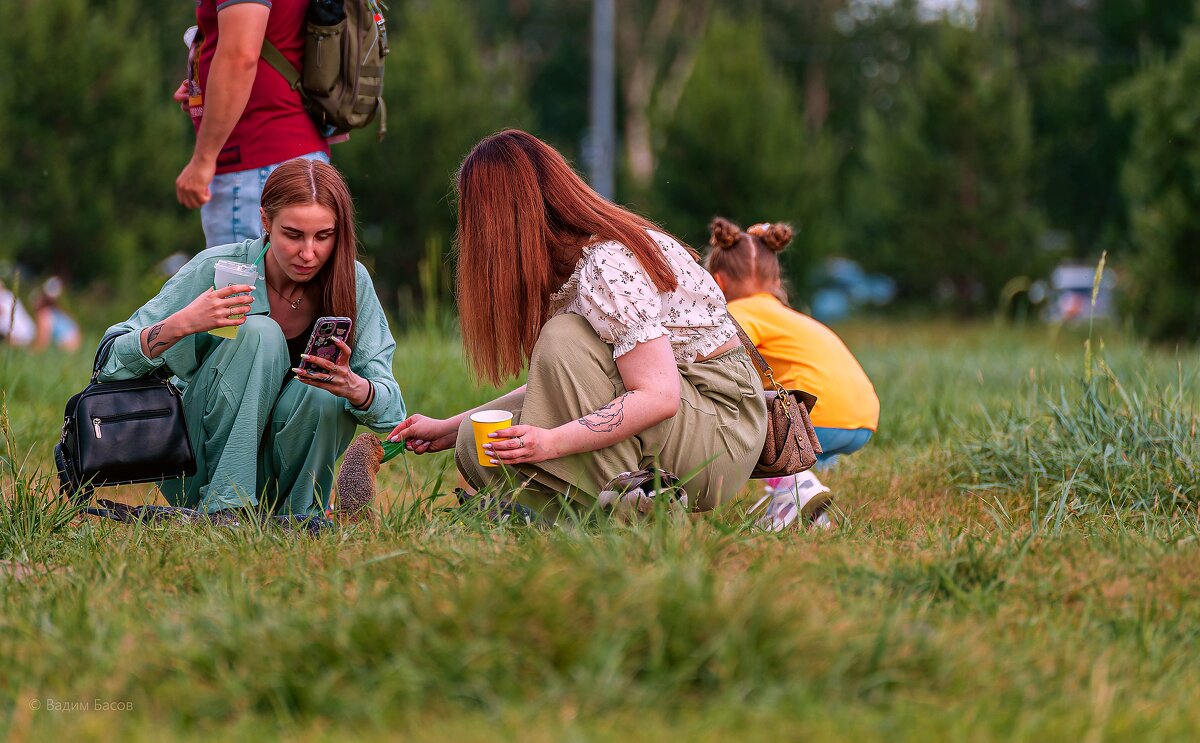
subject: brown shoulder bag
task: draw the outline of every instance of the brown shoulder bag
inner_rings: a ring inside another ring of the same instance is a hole
[[[808,412],[816,403],[816,397],[804,391],[784,389],[774,378],[772,370],[736,320],[729,316],[737,329],[740,339],[758,370],[773,386],[764,392],[768,412],[766,438],[757,464],[751,475],[753,479],[781,477],[805,471],[811,468],[822,451]]]

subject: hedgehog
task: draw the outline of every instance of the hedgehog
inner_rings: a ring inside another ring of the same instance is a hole
[[[374,520],[376,515],[372,507],[376,494],[376,480],[384,455],[384,450],[378,438],[370,433],[362,433],[347,449],[340,469],[336,478],[336,488],[339,519],[349,521]]]

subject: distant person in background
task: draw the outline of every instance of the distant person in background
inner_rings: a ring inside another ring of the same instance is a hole
[[[82,338],[78,323],[58,304],[63,292],[63,281],[55,276],[46,281],[34,299],[34,316],[36,324],[36,338],[33,345],[36,350],[42,350],[52,345],[59,349],[73,352],[79,348]]]
[[[778,254],[791,242],[793,231],[787,224],[757,224],[744,231],[729,220],[718,218],[710,224],[710,250],[705,264],[727,299],[729,311],[772,368],[774,377],[784,388],[804,390],[819,398],[811,416],[823,453],[819,455],[816,470],[829,469],[838,456],[861,450],[877,429],[880,407],[874,387],[845,343],[830,328],[787,306]],[[830,492],[811,471],[797,475],[767,480],[767,496],[755,506],[767,505],[760,524],[779,531],[804,517],[812,523],[826,528],[832,525],[826,510],[831,501]]]
[[[290,63],[300,69],[304,48],[304,31],[309,0],[196,0],[197,31],[189,34],[189,75],[173,96],[190,115],[198,132],[191,160],[176,179],[177,200],[187,208],[200,208],[207,247],[229,244],[262,236],[259,211],[262,188],[273,168],[295,156],[329,161],[328,145],[305,110],[299,92],[291,89],[284,77],[260,56],[264,38],[270,41]]]
[[[0,281],[0,340],[11,345],[24,347],[30,345],[36,337],[36,328],[33,320],[17,296]]]

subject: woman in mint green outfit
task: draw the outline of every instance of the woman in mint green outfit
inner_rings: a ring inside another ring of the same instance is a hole
[[[329,505],[334,465],[360,424],[379,432],[389,430],[405,418],[405,407],[391,368],[395,343],[366,268],[357,262],[353,207],[347,186],[335,167],[321,162],[296,158],[279,166],[266,181],[261,198],[264,238],[210,248],[200,253],[163,286],[158,295],[107,333],[121,333],[102,371],[101,382],[135,378],[165,366],[181,381],[185,416],[197,462],[196,476],[164,483],[162,492],[173,505],[196,508],[208,513],[263,504],[279,515],[320,516]],[[336,364],[317,358],[308,359],[321,368],[314,372],[297,369],[316,318],[345,315],[355,322]],[[257,283],[213,290],[215,264],[221,259],[258,264]],[[225,340],[206,331],[236,326],[237,337]]]

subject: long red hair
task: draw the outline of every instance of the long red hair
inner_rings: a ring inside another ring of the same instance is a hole
[[[282,163],[268,177],[262,190],[261,205],[269,220],[273,221],[280,211],[288,207],[319,204],[331,210],[335,217],[336,243],[330,257],[312,281],[318,287],[322,304],[320,314],[347,317],[356,322],[357,297],[356,274],[357,246],[353,200],[342,174],[333,165],[312,159],[296,158]],[[348,343],[353,348],[353,326]]]
[[[495,384],[520,372],[548,318],[550,296],[570,278],[587,245],[613,239],[629,248],[660,292],[674,291],[678,283],[660,247],[646,231],[661,229],[648,220],[610,202],[591,189],[552,146],[525,132],[509,129],[485,138],[474,147],[458,171],[457,290],[461,329],[467,357],[476,371]]]

